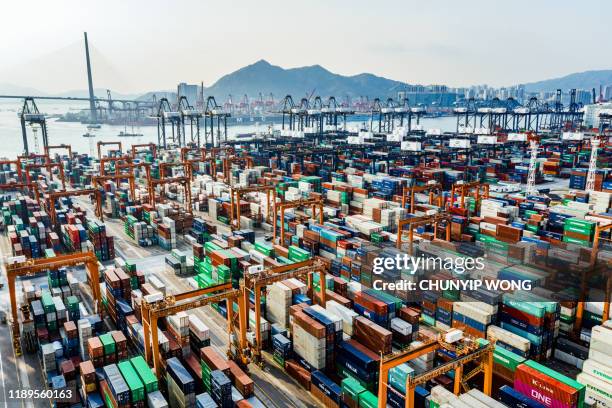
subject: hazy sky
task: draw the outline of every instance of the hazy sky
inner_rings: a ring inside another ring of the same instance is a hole
[[[442,83],[457,86],[487,83],[495,86],[534,81],[585,70],[612,68],[611,24],[612,2],[603,0],[516,0],[503,2],[494,0],[391,0],[387,1],[345,0],[272,1],[138,0],[113,0],[95,1],[32,0],[3,2],[0,29],[0,83],[28,86],[48,92],[87,88],[82,41],[82,31],[88,31],[90,43],[95,49],[93,57],[95,88],[111,88],[120,92],[172,89],[180,81],[210,85],[222,75],[261,59],[286,68],[319,64],[333,72],[346,75],[367,72],[411,83]]]

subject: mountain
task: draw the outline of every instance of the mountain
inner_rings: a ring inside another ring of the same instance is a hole
[[[600,84],[601,86],[612,85],[612,70],[592,70],[578,73],[574,73],[561,77],[535,82],[525,84],[526,90],[531,92],[550,91],[554,91],[557,89],[562,89],[565,91],[572,88],[581,89],[589,89],[596,88],[598,92]]]
[[[34,95],[44,96],[47,94],[36,89],[29,87],[21,86],[2,82],[0,85],[0,94],[7,95],[27,95],[25,96]]]
[[[240,99],[245,94],[255,98],[260,92],[266,97],[271,92],[277,99],[289,94],[299,101],[303,97],[311,94],[325,96],[333,95],[342,99],[346,94],[352,97],[361,96],[378,97],[382,98],[394,95],[397,89],[405,85],[404,83],[365,73],[352,76],[345,76],[333,73],[318,65],[286,69],[271,64],[265,60],[261,60],[222,77],[211,86],[205,89],[205,95],[213,95],[222,100],[230,94],[236,99]]]

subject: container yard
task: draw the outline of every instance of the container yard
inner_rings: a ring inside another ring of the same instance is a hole
[[[180,12],[133,1],[112,10],[112,3],[6,5],[5,36],[7,63],[29,62],[2,70],[0,90],[0,208],[0,406],[30,408],[612,408],[612,70],[592,70],[549,79],[526,76],[610,62],[599,41],[612,7],[602,3],[584,24],[586,6],[512,5],[494,9],[447,1],[439,9],[403,2],[377,7],[364,3],[309,2],[289,32],[282,23],[295,20],[294,8],[246,3],[182,2]],[[211,81],[213,77],[266,50],[261,57],[318,64],[284,69],[261,59]],[[83,44],[61,44],[74,28],[74,16],[100,39],[91,53],[87,32]],[[86,63],[73,72],[75,46]],[[169,90],[167,80],[196,80]],[[570,27],[581,35],[552,36]],[[318,62],[346,71],[350,76],[329,71]],[[498,88],[482,81],[508,82]],[[121,38],[120,51],[111,48]],[[373,66],[381,72],[361,72]]]
[[[612,198],[612,172],[607,171],[612,155],[605,131],[499,133],[492,144],[468,133],[449,134],[396,128],[391,132],[320,132],[311,136],[298,132],[273,138],[244,140],[212,146],[171,147],[98,143],[98,157],[75,151],[25,155],[0,161],[3,270],[10,299],[9,324],[14,356],[35,371],[30,387],[49,392],[49,403],[58,407],[386,407],[612,407],[612,323],[610,319]]]

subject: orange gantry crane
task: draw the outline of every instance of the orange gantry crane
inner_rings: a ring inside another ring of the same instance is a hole
[[[266,197],[267,211],[266,218],[268,222],[271,222],[272,216],[272,206],[276,201],[276,193],[275,186],[271,185],[257,185],[253,186],[232,188],[230,190],[230,228],[239,230],[241,227],[241,215],[240,202],[243,195],[253,192],[266,192]]]
[[[57,167],[58,171],[59,177],[62,183],[62,188],[65,192],[66,187],[63,164],[57,163],[48,162],[41,164],[28,164],[25,166],[26,184],[32,184],[30,173],[30,169],[41,168],[46,168],[50,178],[50,180],[53,180],[53,176],[52,169]]]
[[[428,184],[421,186],[413,186],[409,188],[404,187],[402,194],[402,208],[406,208],[407,198],[410,197],[410,213],[414,213],[415,199],[415,194],[420,193],[427,192],[429,196],[429,204],[432,205],[437,201],[439,207],[443,207],[443,186],[439,183],[434,183],[432,184]]]
[[[398,221],[398,227],[396,245],[397,249],[402,249],[403,240],[402,242],[403,234],[405,233],[404,226],[408,225],[409,242],[409,254],[412,254],[413,248],[413,241],[416,234],[414,228],[418,226],[429,225],[434,225],[434,239],[437,239],[438,226],[442,222],[446,221],[445,232],[445,240],[450,242],[451,234],[451,227],[450,222],[451,216],[447,214],[437,214],[430,216],[421,216],[408,218]]]
[[[122,180],[127,179],[129,183],[129,187],[130,195],[131,200],[135,200],[135,177],[131,172],[126,174],[119,174],[100,176],[92,176],[92,182],[94,189],[99,192],[99,188],[102,187],[102,183],[109,180],[113,180],[118,183]],[[104,220],[103,213],[100,206],[99,215],[97,212],[96,214],[102,222]]]
[[[451,196],[450,207],[454,207],[456,199],[456,195],[460,194],[460,199],[459,204],[461,209],[465,209],[465,198],[473,193],[475,197],[477,206],[481,198],[489,198],[489,192],[490,188],[489,184],[485,183],[477,182],[470,182],[468,183],[456,183],[452,185],[451,192]]]
[[[282,202],[275,202],[274,209],[273,232],[273,239],[276,240],[277,236],[277,219],[280,212],[280,244],[284,246],[285,229],[284,228],[285,221],[284,220],[284,214],[287,209],[310,206],[312,210],[312,218],[317,219],[316,209],[319,209],[318,219],[320,224],[324,224],[323,201],[321,198],[307,198],[309,199],[304,199]]]
[[[159,185],[163,187],[164,185],[169,184],[175,183],[180,184],[184,187],[185,193],[185,208],[189,213],[193,212],[192,206],[191,189],[191,182],[190,178],[185,176],[170,178],[158,179],[153,179],[149,178],[148,187],[149,200],[149,204],[155,209],[156,205],[155,187]]]
[[[138,154],[138,149],[142,147],[148,147],[151,152],[154,159],[157,158],[157,146],[153,143],[147,143],[143,144],[135,144],[131,146],[131,155],[132,159],[135,159],[137,154]]]
[[[24,260],[23,257],[11,258],[4,264],[7,277],[11,309],[13,346],[17,355],[21,355],[20,332],[20,328],[17,311],[17,304],[15,283],[17,277],[32,276],[46,271],[50,269],[55,270],[62,267],[73,266],[84,264],[88,273],[89,284],[91,288],[92,294],[95,304],[95,313],[102,313],[102,303],[99,279],[98,260],[94,252],[90,251],[88,252],[77,252],[72,254],[58,255],[52,258],[30,259]]]
[[[48,157],[51,157],[50,153],[52,149],[53,150],[60,150],[64,149],[67,150],[69,158],[73,157],[72,156],[72,149],[71,145],[65,144],[62,144],[58,145],[50,145],[45,147],[45,152]]]
[[[57,198],[76,196],[93,195],[96,201],[95,211],[96,217],[102,218],[102,214],[101,193],[98,189],[94,188],[88,189],[66,191],[52,192],[47,193],[47,211],[49,214],[52,225],[56,226],[57,220],[57,216],[55,206],[55,202]]]
[[[106,175],[106,169],[105,167],[106,163],[115,163],[115,173],[119,173],[118,165],[123,164],[128,164],[132,163],[132,158],[126,154],[121,156],[111,157],[104,157],[100,159],[100,175]]]
[[[479,373],[483,373],[483,392],[490,397],[492,386],[494,340],[484,344],[479,344],[473,340],[465,345],[455,346],[444,342],[438,335],[437,337],[427,336],[420,336],[420,345],[408,348],[399,352],[381,357],[380,363],[378,387],[378,408],[387,408],[387,398],[388,374],[392,368],[419,357],[443,348],[453,352],[457,357],[433,369],[407,378],[406,385],[405,408],[414,408],[414,395],[416,387],[454,369],[454,385],[453,390],[454,394],[459,395],[462,387],[465,391],[470,391],[467,383]],[[464,366],[476,361],[477,367],[464,374]]]
[[[194,309],[225,300],[229,303],[227,309],[228,326],[231,334],[232,327],[233,311],[229,301],[240,298],[240,291],[236,289],[232,289],[232,282],[199,289],[180,294],[168,296],[161,301],[153,303],[149,303],[143,300],[142,305],[142,321],[144,332],[144,351],[145,359],[149,362],[153,361],[153,367],[155,373],[159,379],[162,373],[162,361],[160,357],[158,335],[158,320],[175,314],[181,312]],[[244,330],[245,334],[244,344],[246,342],[246,337],[247,311],[246,307],[241,307],[239,312],[242,331]]]
[[[40,196],[40,192],[36,183],[11,183],[7,184],[0,184],[0,191],[9,191],[15,189],[30,189],[34,191],[34,197],[37,201],[38,205],[42,204],[41,203]]]
[[[326,300],[326,284],[325,277],[326,269],[324,265],[320,260],[314,259],[309,260],[287,265],[265,269],[261,271],[247,274],[241,283],[242,301],[249,306],[250,292],[254,291],[255,337],[255,343],[251,347],[251,356],[257,362],[261,362],[261,332],[260,328],[261,324],[261,296],[262,292],[268,285],[288,279],[295,278],[307,277],[308,287],[312,294],[313,302],[317,302],[313,282],[313,274],[319,274],[320,290],[320,294],[318,298],[321,306],[325,308]]]
[[[321,293],[320,300],[321,304],[325,304],[325,266],[320,260],[309,260],[289,265],[285,265],[252,273],[240,282],[240,288],[234,290],[230,282],[168,296],[159,301],[149,303],[143,300],[142,307],[142,320],[144,331],[144,348],[145,360],[153,362],[154,370],[159,379],[163,362],[160,358],[158,336],[158,320],[178,313],[199,308],[214,303],[226,300],[228,331],[230,337],[234,336],[235,341],[230,340],[230,344],[235,344],[236,354],[228,349],[228,355],[237,358],[242,365],[246,366],[251,360],[251,356],[261,359],[261,335],[260,331],[261,319],[261,291],[269,284],[291,278],[308,276],[308,284],[314,294],[312,274],[318,273],[320,277]],[[250,346],[247,340],[247,332],[249,328],[249,308],[251,291],[255,291],[255,343]],[[234,313],[234,303],[238,303],[238,314]]]
[[[0,160],[0,166],[9,165],[15,165],[16,170],[18,175],[19,182],[23,181],[21,162],[18,160]]]
[[[223,171],[224,179],[229,185],[231,166],[234,163],[244,165],[244,168],[253,168],[253,161],[252,157],[244,155],[246,156],[230,156],[223,158]]]
[[[120,141],[114,142],[110,142],[98,141],[97,144],[98,158],[100,159],[102,158],[101,151],[102,146],[117,146],[120,154],[122,153],[122,144]]]
[[[128,169],[133,176],[134,174],[134,169],[139,168],[143,168],[145,171],[145,175],[146,185],[148,186],[151,179],[151,163],[139,162],[141,163],[135,163],[117,164],[116,167],[117,171],[124,169]],[[133,195],[133,199],[136,199],[135,195]]]
[[[160,178],[162,179],[166,178],[167,174],[166,173],[168,168],[182,167],[184,172],[184,176],[188,176],[190,173],[189,168],[191,163],[184,161],[182,162],[164,162],[159,164],[159,170]]]

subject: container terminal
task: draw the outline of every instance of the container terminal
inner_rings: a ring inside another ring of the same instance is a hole
[[[609,142],[611,116],[601,113],[599,129],[584,129],[580,110],[573,107],[546,110],[533,105],[512,108],[467,106],[455,108],[457,131],[451,133],[418,127],[419,112],[394,102],[380,105],[371,114],[377,129],[339,130],[339,123],[354,113],[328,103],[310,107],[293,104],[288,96],[281,131],[232,140],[223,137],[228,113],[219,108],[174,110],[167,101],[160,101],[158,143],[97,142],[97,155],[74,151],[70,145],[53,145],[45,133],[41,153],[30,153],[24,129],[24,154],[0,161],[3,291],[8,291],[7,330],[0,330],[4,396],[18,406],[91,407],[446,407],[612,407],[612,323],[610,319],[612,152]],[[186,137],[184,120],[204,120],[208,137]],[[44,123],[44,115],[24,109],[20,120]]]

